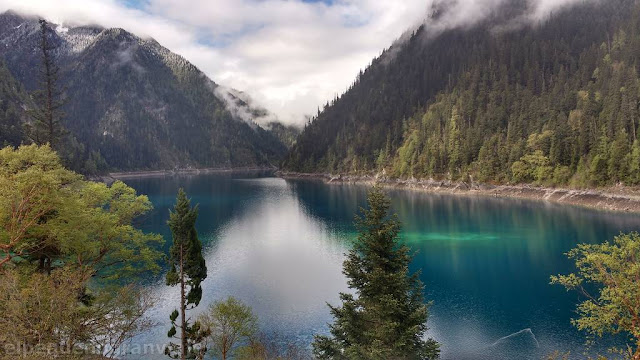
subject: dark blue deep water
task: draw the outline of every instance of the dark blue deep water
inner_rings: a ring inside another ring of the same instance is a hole
[[[569,324],[580,296],[549,284],[549,275],[571,271],[572,265],[563,254],[579,243],[599,243],[623,232],[640,230],[640,216],[596,211],[541,202],[475,197],[459,197],[395,190],[390,192],[393,209],[404,224],[402,239],[417,252],[411,269],[421,271],[428,298],[432,302],[429,335],[442,343],[442,359],[538,359],[555,350],[570,351],[575,359],[585,358],[584,336]],[[197,227],[204,246],[209,274],[203,285],[204,293],[199,309],[203,310],[212,302],[232,295],[252,306],[265,334],[276,334],[280,340],[308,347],[314,334],[326,332],[330,317],[326,302],[338,304],[338,292],[347,290],[341,270],[343,256],[355,234],[352,224],[354,213],[366,202],[366,188],[361,186],[330,185],[308,180],[285,180],[262,174],[235,174],[163,177],[130,179],[125,182],[150,198],[156,208],[138,224],[146,230],[164,234],[169,248],[170,234],[166,222],[178,188],[183,187],[200,209]],[[168,288],[160,276],[147,282],[160,301],[150,314],[160,324],[128,345],[136,351],[143,344],[162,344],[166,342],[168,315],[178,302],[178,288]],[[605,349],[621,339],[601,339],[589,351],[606,354]]]

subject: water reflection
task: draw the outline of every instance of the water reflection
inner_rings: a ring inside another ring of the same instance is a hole
[[[422,271],[421,277],[427,288],[427,298],[433,301],[429,335],[442,342],[443,359],[536,359],[553,350],[571,351],[577,358],[581,358],[583,338],[569,323],[578,296],[548,285],[549,275],[571,271],[571,265],[562,254],[581,242],[595,243],[612,237],[620,232],[640,229],[639,216],[607,213],[545,203],[477,197],[440,196],[408,191],[391,191],[393,210],[397,212],[404,226],[403,239],[417,253],[411,269]],[[347,185],[327,185],[312,181],[288,181],[258,176],[204,176],[129,180],[128,184],[149,195],[157,210],[142,222],[145,229],[162,233],[169,239],[168,229],[165,224],[178,187],[182,186],[201,208],[197,226],[205,247],[209,275],[203,285],[204,295],[199,311],[215,300],[234,295],[255,308],[265,332],[279,332],[285,339],[308,345],[313,334],[326,331],[326,323],[331,320],[325,302],[338,303],[338,292],[346,289],[341,267],[344,253],[355,234],[352,225],[354,213],[366,202],[366,187]],[[135,340],[141,342],[166,342],[166,318],[177,302],[178,289],[165,287],[161,278],[154,280],[153,289],[162,299],[151,315],[163,325]]]
[[[215,185],[213,192],[224,192],[226,196],[216,197],[214,202],[206,198],[206,188],[184,186],[194,203],[199,203],[200,211],[198,226],[205,249],[205,257],[208,269],[208,278],[202,283],[203,295],[200,306],[190,314],[195,316],[213,302],[232,295],[250,305],[258,316],[265,333],[276,333],[283,338],[307,346],[312,340],[312,335],[321,331],[330,315],[325,301],[338,302],[338,292],[346,290],[346,285],[341,269],[345,249],[339,239],[329,226],[311,216],[293,195],[284,180],[274,178],[252,179],[238,179],[228,178]],[[178,289],[165,286],[160,278],[153,286],[155,294],[160,301],[151,313],[152,318],[160,324],[151,332],[134,339],[139,343],[164,343],[167,330],[167,316],[179,302]],[[169,186],[164,182],[162,195],[150,192],[158,211],[146,223],[149,229],[166,222],[162,215],[173,202],[169,199],[178,186]]]
[[[417,254],[411,269],[423,272],[421,277],[427,286],[428,298],[434,301],[430,323],[431,335],[443,343],[443,357],[451,359],[538,359],[555,350],[571,351],[578,358],[582,359],[584,336],[570,325],[574,307],[579,298],[561,288],[549,286],[549,275],[571,271],[573,267],[563,254],[579,243],[597,243],[621,233],[640,229],[640,218],[636,215],[601,212],[575,207],[540,202],[486,197],[463,197],[397,190],[391,190],[392,206],[403,223],[403,239]],[[366,187],[350,185],[321,186],[312,181],[294,181],[292,186],[297,196],[319,218],[330,223],[342,218],[343,228],[350,229],[348,220],[354,211],[366,202]],[[594,350],[602,353],[615,341],[606,338]],[[503,339],[493,347],[497,339]]]

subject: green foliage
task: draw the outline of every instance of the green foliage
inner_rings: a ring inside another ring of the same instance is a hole
[[[198,214],[197,206],[192,208],[184,190],[180,189],[178,193],[176,203],[168,221],[172,233],[173,243],[170,250],[169,263],[170,268],[166,276],[166,283],[170,286],[180,285],[180,320],[177,319],[178,311],[174,310],[170,316],[172,327],[168,334],[169,338],[174,338],[177,333],[176,327],[180,329],[180,344],[169,343],[164,353],[173,358],[196,358],[207,349],[200,346],[208,334],[198,321],[191,323],[186,317],[186,311],[193,309],[199,304],[202,296],[201,282],[207,277],[207,270],[205,261],[202,255],[202,245],[198,237],[195,225]]]
[[[146,234],[132,226],[133,220],[151,210],[151,204],[146,196],[137,195],[135,191],[121,182],[116,182],[110,186],[104,184],[85,181],[78,175],[62,167],[58,156],[47,146],[28,145],[15,149],[8,147],[0,150],[0,266],[13,260],[37,263],[40,271],[50,272],[56,266],[70,265],[86,269],[88,274],[106,280],[130,278],[148,271],[160,271],[157,262],[162,255],[153,249],[163,242],[159,235]]]
[[[636,140],[633,144],[631,152],[629,155],[629,175],[628,182],[633,185],[640,185],[640,141]]]
[[[195,224],[198,214],[197,206],[192,208],[184,190],[180,189],[178,193],[176,203],[168,221],[168,224],[171,230],[173,239],[173,243],[171,247],[169,261],[170,269],[167,275],[167,285],[172,286],[179,284],[182,281],[186,281],[189,288],[186,305],[192,304],[197,307],[201,299],[202,291],[200,286],[201,282],[205,279],[207,270],[204,259],[202,255],[202,246],[195,228]]]
[[[448,153],[449,170],[451,177],[455,179],[456,178],[462,164],[461,141],[461,134],[460,130],[459,125],[461,118],[456,108],[453,108],[451,119],[449,125],[449,133],[448,137],[449,141]]]
[[[561,285],[570,290],[577,290],[588,298],[577,306],[577,312],[579,317],[572,322],[579,329],[587,332],[593,336],[601,337],[606,334],[623,334],[629,337],[628,349],[617,350],[627,354],[629,359],[640,359],[640,300],[640,287],[638,281],[640,274],[640,234],[635,233],[621,235],[614,238],[613,242],[595,245],[583,244],[572,250],[566,256],[575,261],[577,272],[567,275],[551,276],[551,283]],[[593,288],[598,289],[596,294],[589,292]]]
[[[54,57],[54,52],[55,48],[52,43],[52,33],[55,34],[49,27],[48,23],[44,20],[40,20],[40,31],[39,51],[41,54],[41,78],[39,82],[40,86],[34,95],[38,105],[39,106],[31,111],[32,122],[27,124],[27,135],[35,144],[40,145],[48,144],[54,149],[59,150],[63,145],[61,141],[66,134],[66,130],[63,128],[62,121],[63,113],[61,109],[64,103],[62,96],[63,91],[60,87],[59,82],[59,77],[60,69],[56,63]]]
[[[570,167],[566,166],[558,166],[553,170],[553,174],[552,183],[555,184],[568,184],[572,176],[572,171]]]
[[[153,299],[135,286],[133,275],[159,270],[158,261],[160,253],[153,248],[163,239],[156,235],[143,233],[132,226],[134,219],[151,210],[151,204],[145,196],[139,196],[122,182],[116,182],[111,186],[85,181],[77,174],[62,167],[59,157],[49,146],[28,145],[17,148],[7,147],[0,150],[0,292],[2,296],[0,303],[0,343],[13,345],[14,351],[32,351],[36,349],[51,349],[66,359],[85,357],[97,353],[113,358],[121,344],[152,326],[142,315],[153,305]],[[5,353],[7,346],[0,349],[0,358],[14,358],[16,353]],[[29,354],[30,358],[51,358],[51,353]]]
[[[183,359],[203,359],[208,349],[205,344],[209,333],[207,329],[203,327],[199,321],[194,321],[196,322],[186,324],[186,326],[182,327],[173,323],[167,335],[171,338],[175,337],[176,333],[176,326],[180,327],[185,340],[185,347],[181,347],[180,345],[170,342],[165,349],[164,354],[174,359],[182,358]]]
[[[394,45],[363,72],[345,94],[329,103],[305,129],[284,163],[284,169],[322,173],[329,153],[336,166],[330,171],[368,173],[384,171],[396,178],[459,178],[463,173],[485,182],[503,183],[520,182],[550,185],[607,186],[619,183],[634,185],[639,183],[638,154],[633,152],[639,129],[640,78],[636,66],[640,37],[640,4],[632,0],[612,0],[595,4],[581,3],[568,10],[559,11],[536,26],[496,32],[526,11],[522,1],[505,2],[489,19],[470,28],[446,31],[433,38],[425,27],[418,29],[404,42]],[[359,167],[350,166],[357,159]],[[611,38],[618,39],[614,47]]]
[[[288,149],[292,147],[295,143],[298,135],[299,135],[301,130],[297,127],[290,125],[285,125],[279,122],[271,122],[267,124],[266,123],[265,128],[285,145]]]
[[[26,113],[22,108],[32,106],[29,97],[23,89],[21,84],[15,80],[7,68],[5,62],[0,60],[0,147],[9,146],[18,146],[23,142],[25,138],[23,125],[27,117]]]
[[[526,155],[512,165],[512,177],[515,182],[531,182],[542,183],[553,175],[553,168],[549,165],[550,163],[549,159],[540,150],[536,150],[534,153]]]
[[[233,297],[229,297],[224,301],[219,301],[211,304],[208,310],[199,317],[199,321],[208,332],[208,340],[214,353],[216,358],[224,360],[231,358],[236,358],[235,351],[239,345],[249,346],[250,340],[254,337],[258,330],[257,319],[253,314],[251,308]],[[249,349],[237,350],[246,353]]]
[[[438,344],[431,339],[424,340],[423,336],[427,329],[428,305],[424,303],[423,293],[424,289],[417,274],[409,274],[408,268],[411,258],[408,247],[398,244],[398,235],[401,226],[395,216],[388,217],[390,202],[380,188],[374,188],[368,195],[369,209],[362,209],[362,217],[357,218],[358,238],[344,263],[344,273],[348,279],[349,287],[355,291],[355,295],[345,293],[341,293],[342,307],[330,306],[335,321],[330,326],[331,336],[316,336],[313,346],[315,356],[320,359],[436,359],[439,353]]]

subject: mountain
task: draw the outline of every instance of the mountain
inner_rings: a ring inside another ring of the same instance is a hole
[[[274,166],[286,152],[286,147],[275,135],[257,125],[253,116],[243,116],[252,111],[229,102],[228,90],[216,84],[187,60],[163,47],[153,39],[142,39],[122,29],[107,29],[94,26],[68,27],[52,24],[47,36],[55,48],[54,53],[56,62],[61,69],[61,82],[65,88],[64,125],[71,134],[67,151],[71,162],[85,172],[96,172],[98,168],[123,170],[204,167]],[[41,54],[38,46],[40,39],[38,18],[22,16],[12,12],[0,14],[0,55],[10,73],[30,93],[38,87]]]
[[[480,21],[453,28],[446,28],[447,2],[437,2],[425,25],[408,33],[389,48],[359,75],[347,92],[332,101],[308,124],[283,163],[284,170],[303,172],[380,173],[399,178],[428,178],[506,183],[534,183],[552,185],[597,186],[619,183],[634,185],[640,183],[640,148],[638,133],[640,94],[640,4],[634,0],[583,1],[556,11],[546,18],[533,18],[529,1],[511,0]]]
[[[26,109],[33,106],[29,97],[23,87],[12,75],[4,63],[0,62],[0,146],[9,145],[15,145],[20,143],[24,137],[23,130],[23,123],[28,120],[28,116]]]

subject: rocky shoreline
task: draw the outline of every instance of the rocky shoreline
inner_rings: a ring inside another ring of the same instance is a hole
[[[286,179],[312,179],[321,180],[329,184],[361,184],[368,185],[379,184],[385,187],[429,192],[434,193],[451,194],[467,196],[485,196],[545,201],[563,204],[580,206],[609,211],[640,213],[640,189],[621,186],[599,189],[578,189],[539,187],[531,185],[496,185],[477,183],[455,182],[443,180],[424,179],[426,180],[412,179],[406,180],[389,178],[382,176],[363,176],[320,174],[311,174],[284,172],[275,172],[279,176]]]
[[[126,172],[115,172],[89,178],[90,180],[108,183],[111,183],[117,180],[123,180],[137,178],[153,177],[176,176],[188,176],[206,174],[217,174],[257,172],[273,172],[277,170],[276,168],[268,167],[246,167],[242,168],[206,168],[198,169],[194,168],[184,169],[160,170],[150,170]]]

